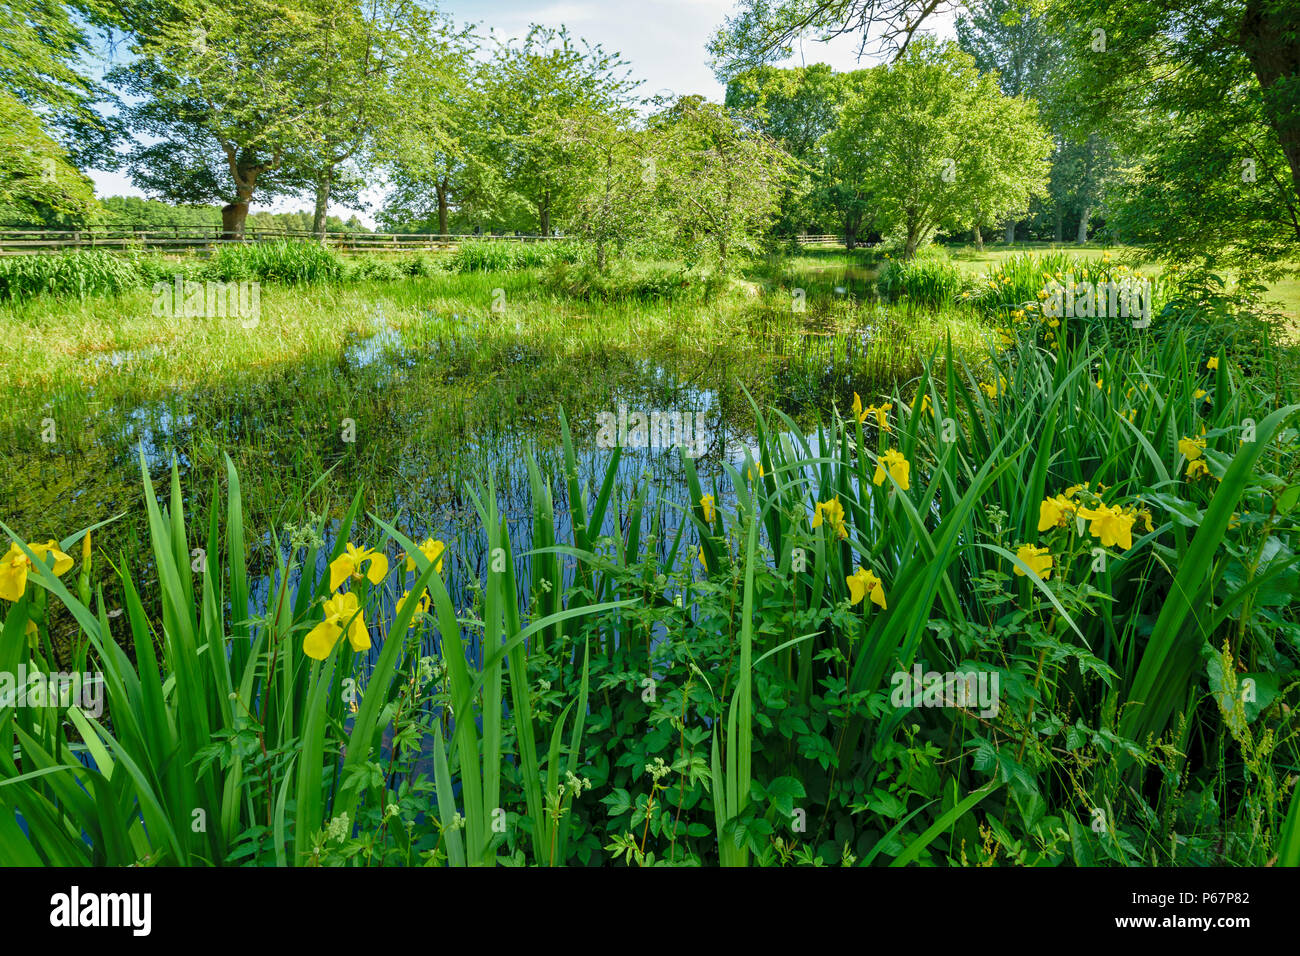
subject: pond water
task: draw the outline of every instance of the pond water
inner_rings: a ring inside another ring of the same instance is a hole
[[[527,461],[531,454],[551,484],[560,541],[571,532],[561,452],[561,414],[567,417],[575,451],[578,485],[593,499],[613,455],[600,423],[658,413],[698,424],[695,466],[702,484],[724,508],[735,498],[724,462],[740,467],[755,443],[753,413],[746,390],[763,406],[782,391],[795,364],[814,394],[824,397],[827,380],[847,380],[849,369],[811,349],[802,358],[763,362],[705,354],[647,356],[620,350],[575,357],[542,350],[522,336],[486,353],[477,341],[477,320],[455,316],[458,335],[427,337],[388,325],[380,305],[370,334],[351,337],[336,355],[310,357],[290,366],[257,370],[238,381],[204,389],[168,389],[107,401],[94,394],[52,399],[49,412],[60,420],[59,442],[45,443],[19,430],[0,437],[5,474],[0,490],[6,522],[31,539],[61,538],[123,512],[123,516],[95,534],[98,580],[105,580],[103,556],[123,557],[148,605],[157,593],[144,523],[142,458],[161,500],[167,505],[171,462],[179,468],[192,547],[204,545],[211,502],[224,502],[225,455],[238,467],[250,540],[250,569],[262,577],[251,597],[250,615],[263,612],[275,565],[273,527],[280,539],[314,515],[323,516],[327,544],[357,489],[362,489],[362,521],[351,540],[374,545],[382,535],[363,515],[373,512],[415,540],[442,539],[449,547],[445,580],[458,608],[468,605],[471,584],[483,580],[489,559],[484,533],[467,486],[484,495],[490,482],[510,533],[520,591],[528,594],[533,515]],[[652,492],[646,516],[663,507],[667,530],[655,544],[664,554],[689,502],[684,467],[667,433],[653,433],[645,447],[634,447],[635,430],[617,465],[618,480],[600,534],[623,536],[629,501],[647,481]],[[156,348],[97,356],[118,374],[165,365],[166,357]],[[74,630],[69,615],[53,615],[52,632]],[[390,606],[402,590],[394,573],[385,603]],[[121,604],[112,585],[105,592],[111,607]],[[400,569],[402,556],[390,545],[390,563]],[[842,347],[850,353],[860,340],[851,335]]]

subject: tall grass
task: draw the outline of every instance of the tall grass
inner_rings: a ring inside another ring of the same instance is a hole
[[[955,302],[966,286],[965,278],[945,254],[931,249],[910,260],[888,258],[877,278],[877,290],[888,302],[904,300],[915,305],[936,310],[947,309]]]
[[[204,272],[213,278],[224,281],[243,281],[248,280],[297,284],[330,281],[341,277],[345,270],[342,259],[333,251],[316,242],[285,240],[229,245],[223,245],[205,265]]]
[[[0,301],[20,301],[43,295],[84,297],[117,294],[139,286],[143,278],[133,258],[115,253],[90,250],[80,250],[55,254],[0,257]]]
[[[559,241],[533,242],[483,239],[462,241],[449,258],[449,268],[456,272],[490,272],[547,266],[557,262],[574,262],[581,256],[581,249],[576,243]]]

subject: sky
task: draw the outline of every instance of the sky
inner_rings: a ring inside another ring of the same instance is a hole
[[[629,65],[632,77],[643,81],[638,94],[645,96],[671,92],[678,95],[699,94],[720,102],[725,91],[708,66],[707,42],[735,7],[734,0],[504,0],[440,0],[438,8],[459,22],[479,23],[485,34],[490,27],[500,39],[521,38],[533,22],[552,27],[566,25],[571,34],[620,54]],[[835,69],[845,71],[873,65],[873,61],[857,59],[858,38],[844,35],[826,44],[806,39],[796,46],[794,57],[785,65],[828,63]],[[98,195],[143,195],[124,174],[91,170]],[[309,200],[283,199],[267,207],[254,202],[254,210],[287,211],[310,208]],[[345,219],[355,213],[366,225],[374,227],[373,211],[332,205],[329,213]],[[953,37],[951,16],[937,20],[933,31],[943,39]]]

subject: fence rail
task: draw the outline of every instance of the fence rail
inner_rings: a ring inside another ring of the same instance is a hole
[[[209,252],[224,245],[287,239],[322,240],[328,246],[347,252],[381,252],[447,249],[467,240],[492,240],[530,242],[541,242],[564,238],[517,234],[366,233],[344,232],[326,232],[323,237],[308,230],[269,229],[247,228],[243,239],[225,239],[222,227],[184,226],[153,228],[125,226],[95,226],[81,229],[0,229],[0,255],[15,255],[53,253],[71,249],[99,249],[110,250],[144,249],[166,252]]]
[[[98,225],[80,229],[0,228],[0,255],[33,255],[57,253],[68,249],[102,249],[108,251],[144,250],[178,253],[209,253],[224,245],[291,239],[317,240],[323,237],[309,230],[247,228],[243,239],[226,239],[221,227],[179,226],[162,228]],[[328,232],[323,235],[324,244],[343,252],[388,252],[450,249],[467,240],[534,242],[554,241],[566,237],[517,234],[368,233]],[[802,245],[842,243],[844,238],[836,235],[804,235],[793,237]]]

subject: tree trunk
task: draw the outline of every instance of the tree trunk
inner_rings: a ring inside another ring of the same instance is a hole
[[[1082,210],[1076,241],[1081,244],[1085,244],[1087,240],[1088,227],[1091,211],[1090,207],[1085,206]]]
[[[238,240],[243,238],[246,218],[248,213],[249,204],[245,202],[238,202],[225,205],[222,209],[222,240]]]
[[[240,165],[232,159],[231,168],[236,187],[236,200],[222,208],[223,240],[242,240],[244,236],[246,219],[258,176],[263,166]]]
[[[1274,130],[1292,173],[1294,193],[1300,198],[1300,116],[1294,108],[1297,78],[1300,74],[1300,7],[1293,3],[1282,3],[1275,0],[1247,0],[1239,32],[1239,40],[1261,85],[1265,116]],[[1295,228],[1300,236],[1300,224]]]
[[[845,231],[845,243],[846,249],[852,251],[856,246],[856,223],[850,218],[846,217],[844,225]]]
[[[974,223],[974,240],[977,251],[982,253],[984,250],[984,243],[979,222]]]
[[[445,237],[448,233],[448,189],[449,185],[447,177],[443,177],[435,186],[437,196],[439,229],[439,234]]]
[[[919,224],[909,219],[907,226],[907,233],[905,243],[904,255],[903,256],[904,260],[910,260],[915,257],[919,243],[920,233],[920,229]]]
[[[539,203],[539,217],[540,235],[546,236],[550,234],[550,196],[548,191],[543,196],[541,203]]]
[[[328,167],[318,175],[315,186],[315,204],[312,230],[314,235],[323,241],[326,233],[328,205],[332,189],[332,181],[333,167]]]
[[[1013,244],[1016,240],[1016,221],[1012,219],[1007,222],[1005,229],[1005,241],[1008,245]]]

